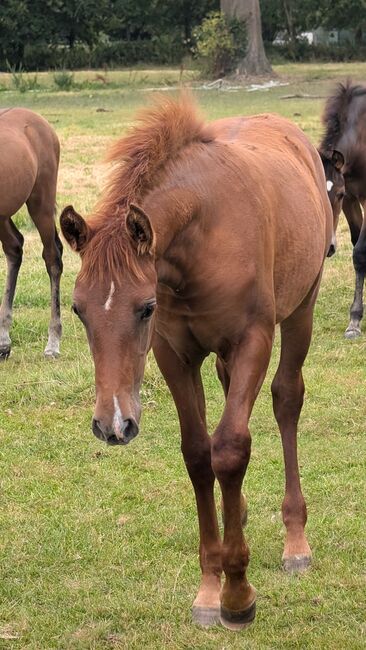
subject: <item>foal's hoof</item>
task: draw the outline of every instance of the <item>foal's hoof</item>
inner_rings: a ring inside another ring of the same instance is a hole
[[[5,348],[0,348],[0,361],[2,361],[7,360],[10,354],[11,350],[11,348],[9,347],[3,347]]]
[[[284,571],[290,574],[301,573],[305,571],[310,567],[312,559],[311,555],[299,554],[300,555],[295,555],[285,558],[283,558],[282,562]]]
[[[57,359],[60,355],[59,351],[55,350],[47,349],[44,352],[44,357],[47,359]]]
[[[220,623],[220,607],[213,607],[195,606],[195,604],[192,608],[192,618],[194,623],[204,627],[210,627],[219,623]]]
[[[361,336],[361,329],[358,327],[353,326],[349,326],[346,330],[344,336],[345,338],[350,340],[355,339]]]
[[[255,617],[256,611],[256,601],[254,600],[250,607],[243,611],[233,611],[221,606],[220,620],[222,625],[228,629],[234,631],[239,631],[249,626],[253,621]]]

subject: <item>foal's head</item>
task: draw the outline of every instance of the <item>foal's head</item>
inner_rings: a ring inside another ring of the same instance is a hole
[[[335,150],[330,154],[328,155],[321,153],[320,154],[323,164],[326,179],[326,183],[328,195],[331,204],[333,215],[333,232],[332,241],[328,253],[328,257],[332,256],[336,251],[336,232],[345,192],[345,184],[344,177],[342,173],[342,169],[344,165],[344,158],[341,152]]]
[[[72,249],[81,255],[81,269],[76,282],[73,297],[73,310],[80,319],[85,327],[95,366],[96,400],[92,429],[97,437],[110,444],[126,444],[137,435],[141,410],[139,398],[139,391],[143,376],[146,355],[150,346],[153,328],[157,281],[154,263],[154,235],[148,216],[138,207],[130,204],[125,218],[115,218],[99,227],[90,226],[71,206],[64,209],[60,221],[63,234]]]

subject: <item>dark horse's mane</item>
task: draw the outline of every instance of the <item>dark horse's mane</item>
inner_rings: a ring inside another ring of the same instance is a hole
[[[327,100],[322,118],[322,120],[325,130],[319,149],[325,155],[335,148],[336,144],[343,132],[347,122],[347,117],[350,105],[355,98],[366,94],[366,87],[358,84],[352,84],[351,79],[344,83],[338,83],[335,91]]]
[[[118,278],[118,269],[124,263],[138,273],[125,227],[125,217],[129,204],[134,202],[138,203],[159,183],[169,163],[178,157],[186,147],[194,143],[207,143],[215,139],[212,130],[197,114],[195,103],[188,94],[181,94],[178,99],[160,95],[151,106],[138,113],[137,122],[126,135],[117,141],[111,148],[105,160],[113,165],[100,200],[88,221],[91,230],[92,244],[85,247],[82,272],[84,276],[102,277],[106,272]]]

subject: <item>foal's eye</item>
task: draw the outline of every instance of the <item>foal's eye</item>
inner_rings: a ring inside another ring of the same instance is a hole
[[[142,309],[140,313],[140,316],[141,320],[148,320],[152,315],[155,309],[155,303],[147,303]]]
[[[344,192],[341,192],[337,193],[337,197],[340,201],[341,200],[344,198],[345,194]]]

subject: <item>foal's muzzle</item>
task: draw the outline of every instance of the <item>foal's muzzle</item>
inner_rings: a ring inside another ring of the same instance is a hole
[[[110,445],[127,445],[132,439],[136,437],[139,431],[138,423],[132,418],[125,419],[121,424],[120,430],[116,433],[116,431],[108,428],[104,429],[100,421],[93,418],[92,423],[92,431],[97,438]]]

